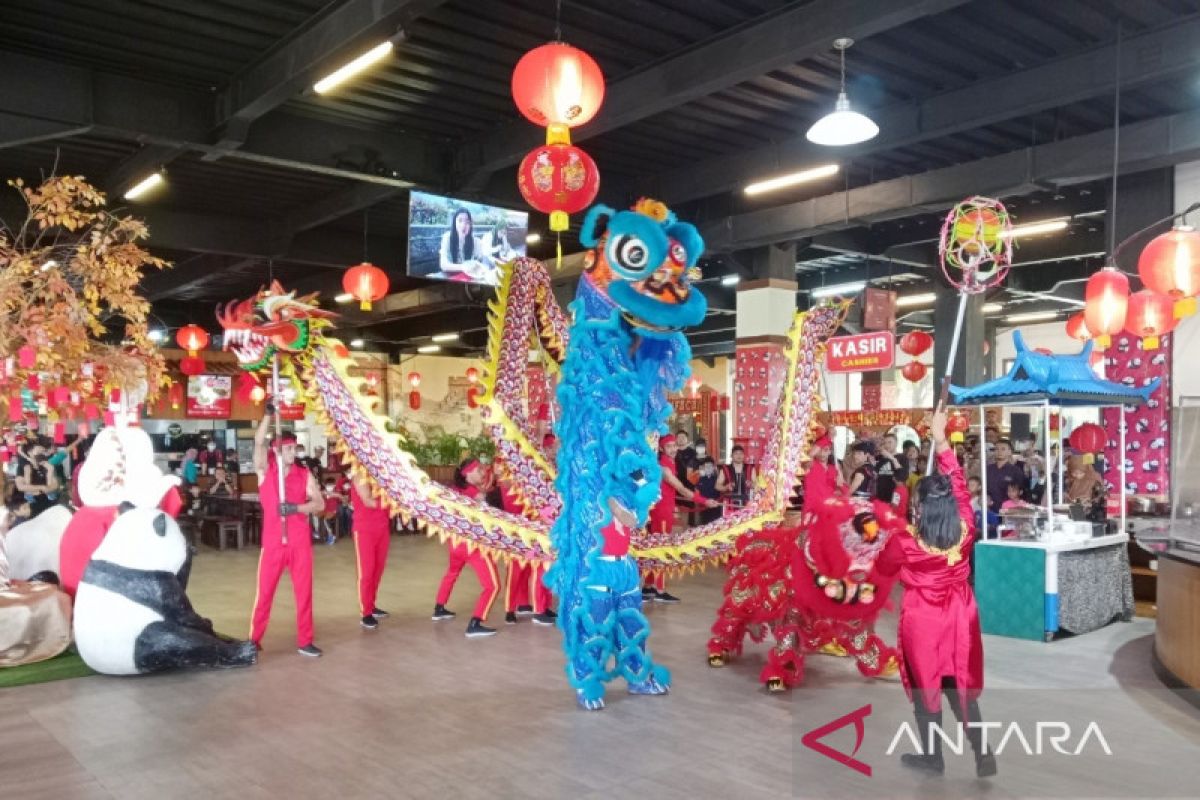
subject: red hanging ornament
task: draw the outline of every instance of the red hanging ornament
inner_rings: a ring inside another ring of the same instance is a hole
[[[1200,292],[1200,232],[1189,226],[1180,226],[1153,239],[1140,254],[1138,262],[1138,273],[1146,288],[1160,293],[1170,298],[1173,304],[1173,314],[1177,317],[1186,317],[1195,313],[1197,306],[1196,297]]]
[[[478,407],[478,403],[476,396],[476,387],[472,386],[468,388],[466,395],[467,407],[473,409]]]
[[[199,357],[188,356],[180,360],[180,369],[181,373],[187,376],[194,376],[203,374],[206,368],[203,358]]]
[[[198,325],[190,324],[183,327],[177,332],[176,341],[181,348],[187,351],[190,357],[196,357],[198,352],[208,346],[210,338],[208,333]]]
[[[900,370],[902,376],[906,379],[914,383],[918,382],[926,376],[927,372],[927,368],[925,364],[914,360],[905,365]]]
[[[344,274],[342,284],[344,291],[359,301],[361,310],[368,311],[372,309],[372,303],[386,297],[389,287],[389,280],[387,274],[377,266],[367,262],[363,262],[348,269]]]
[[[1066,323],[1066,334],[1077,341],[1086,341],[1091,338],[1091,334],[1086,324],[1085,313],[1081,311],[1071,316]]]
[[[1085,462],[1091,464],[1094,460],[1094,455],[1104,449],[1107,441],[1107,436],[1104,429],[1095,423],[1086,423],[1075,428],[1072,432],[1068,440],[1071,447],[1083,453]]]
[[[930,349],[934,343],[933,338],[927,332],[920,330],[916,330],[908,333],[901,337],[899,344],[901,351],[911,356],[915,357],[919,356]]]
[[[414,410],[420,409],[421,403],[421,396],[419,391],[414,390],[409,393],[409,407]]]
[[[594,59],[584,51],[562,42],[552,42],[530,50],[519,60],[514,69],[511,82],[512,95],[519,112],[537,126],[561,125],[567,127],[577,127],[592,119],[602,104],[605,88],[603,74]]]
[[[965,433],[969,430],[970,424],[968,419],[963,413],[955,412],[949,416],[946,427],[949,434],[950,441],[956,443],[965,441]]]
[[[477,383],[479,375],[477,368],[473,367],[469,367],[466,371],[465,375],[469,383],[473,384]]]
[[[414,371],[407,374],[407,379],[413,389],[419,388],[421,381],[421,376],[419,372]]]
[[[1129,290],[1128,278],[1123,273],[1112,267],[1107,267],[1092,275],[1088,280],[1085,295],[1086,304],[1084,313],[1087,328],[1094,338],[1098,349],[1103,350],[1110,344],[1112,336],[1120,333],[1123,329],[1128,306]]]
[[[1143,350],[1156,350],[1159,346],[1159,338],[1173,330],[1178,323],[1178,318],[1174,315],[1175,303],[1168,295],[1149,289],[1144,289],[1132,294],[1129,299],[1125,323],[1125,331],[1141,338]]]
[[[178,382],[173,382],[168,391],[168,399],[172,409],[178,410],[183,404],[185,397],[185,392],[183,384]]]
[[[586,209],[595,199],[599,190],[599,174],[595,163],[589,155],[581,149],[567,143],[555,142],[535,148],[526,155],[518,168],[518,187],[526,202],[537,210],[550,215],[550,230],[557,232],[567,231],[569,225],[569,215]]]

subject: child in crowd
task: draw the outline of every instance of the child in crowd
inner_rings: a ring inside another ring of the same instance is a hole
[[[1001,507],[1001,511],[1017,508],[1031,508],[1033,506],[1022,498],[1022,490],[1020,485],[1015,483],[1009,483],[1006,487],[1006,498]]]

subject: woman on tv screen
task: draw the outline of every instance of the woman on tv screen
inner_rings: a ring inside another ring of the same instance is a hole
[[[440,269],[449,277],[454,280],[485,282],[495,282],[490,278],[495,266],[474,234],[474,224],[470,212],[465,208],[459,207],[451,216],[449,228],[442,236],[440,247]]]

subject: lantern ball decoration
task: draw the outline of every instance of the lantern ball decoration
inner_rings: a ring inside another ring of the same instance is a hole
[[[949,283],[958,290],[970,294],[978,294],[1003,279],[1012,261],[1011,219],[1005,207],[999,200],[976,196],[960,202],[951,210],[944,221],[939,241],[939,253],[944,275]]]
[[[920,330],[916,330],[908,333],[901,337],[899,344],[901,351],[911,356],[916,357],[928,351],[934,344],[933,338],[927,332]]]
[[[963,442],[965,438],[965,434],[969,429],[970,425],[969,421],[965,415],[961,413],[955,412],[948,417],[947,424],[947,430],[949,434],[950,441],[956,443]]]
[[[906,379],[914,383],[921,381],[926,375],[928,370],[925,364],[914,360],[902,367],[900,371],[901,375]]]
[[[465,375],[467,379],[470,384],[476,384],[479,377],[479,373],[477,368],[473,367],[469,367],[466,371]]]
[[[187,351],[190,357],[195,357],[199,351],[207,347],[210,339],[209,334],[199,326],[192,323],[179,329],[176,336],[176,342],[183,349]]]
[[[1156,350],[1159,346],[1161,337],[1174,329],[1178,322],[1175,312],[1175,302],[1167,295],[1151,289],[1144,289],[1130,295],[1127,310],[1124,328],[1130,334],[1141,338],[1143,350]]]
[[[361,311],[368,311],[372,309],[372,303],[385,297],[389,288],[389,280],[385,272],[377,266],[366,261],[350,268],[344,273],[342,282],[343,290],[359,301]]]
[[[550,215],[550,230],[557,232],[567,231],[569,225],[569,215],[582,211],[592,204],[599,192],[599,172],[593,159],[580,148],[564,143],[553,143],[537,147],[526,155],[518,168],[518,187],[523,197],[533,208]]]
[[[478,404],[477,395],[477,387],[471,385],[466,392],[466,399],[468,407],[472,409],[477,408]]]
[[[206,367],[203,358],[196,356],[189,356],[180,360],[180,371],[185,375],[190,376],[194,376],[203,374]]]
[[[1085,463],[1093,463],[1095,455],[1103,450],[1107,441],[1107,435],[1102,427],[1094,423],[1086,423],[1075,428],[1069,438],[1069,443],[1072,448],[1083,453]]]
[[[570,128],[584,124],[593,118],[601,106],[605,91],[603,74],[594,59],[584,51],[562,42],[551,42],[529,51],[519,60],[513,72],[511,86],[513,99],[520,113],[536,125],[544,127],[559,125]]]
[[[411,386],[415,389],[419,388],[421,381],[421,376],[419,372],[414,371],[407,374],[407,379]]]
[[[1098,349],[1104,350],[1111,342],[1111,337],[1121,332],[1124,328],[1129,298],[1129,281],[1125,274],[1112,267],[1106,267],[1092,275],[1088,280],[1085,292],[1085,321],[1088,330],[1094,338]]]
[[[178,410],[183,405],[184,397],[184,387],[182,383],[177,382],[173,382],[168,392],[168,399],[172,409]]]
[[[1066,323],[1066,333],[1073,339],[1080,341],[1086,341],[1092,338],[1086,322],[1085,313],[1081,311],[1071,316]]]
[[[419,410],[421,405],[421,396],[419,391],[414,390],[409,393],[409,407],[413,410]]]
[[[1178,317],[1190,316],[1197,311],[1196,295],[1200,295],[1200,232],[1189,226],[1178,226],[1152,240],[1140,254],[1138,262],[1138,273],[1146,288],[1169,297],[1174,305],[1174,315]]]

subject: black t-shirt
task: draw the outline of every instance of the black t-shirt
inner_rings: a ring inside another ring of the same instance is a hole
[[[858,488],[854,491],[854,496],[858,497],[873,498],[877,496],[877,478],[875,466],[868,461],[856,469],[852,475],[851,483],[853,483],[853,475],[862,475],[863,479]]]
[[[687,488],[695,488],[688,478],[688,467],[695,461],[696,455],[694,448],[690,447],[678,449],[675,458],[676,476]]]
[[[894,467],[890,459],[882,453],[876,459],[876,497],[890,504],[893,500],[896,485],[907,480],[909,472],[909,465],[906,457],[900,454],[895,454],[894,457],[898,463],[899,467]]]
[[[709,455],[693,460],[690,469],[698,473],[696,488],[699,494],[703,497],[711,499],[720,499],[716,487],[719,471],[714,459]]]

